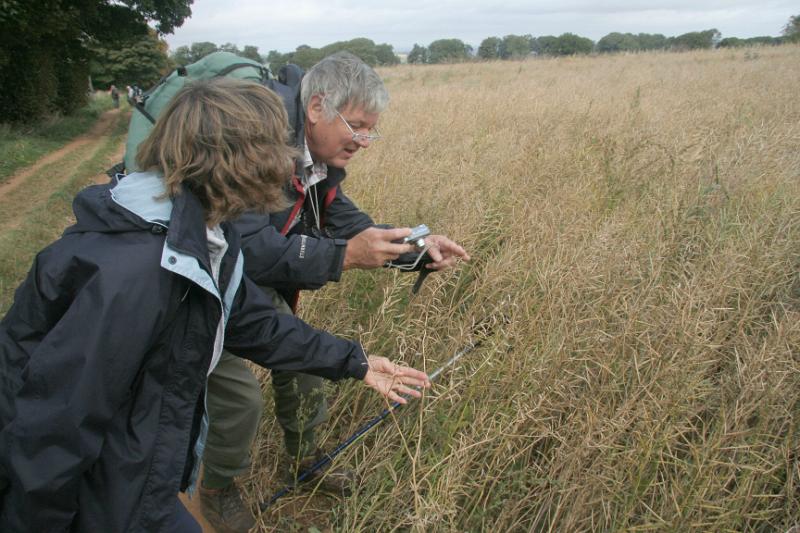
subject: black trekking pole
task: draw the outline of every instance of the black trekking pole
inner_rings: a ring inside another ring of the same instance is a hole
[[[314,473],[331,463],[335,457],[374,427],[387,418],[389,414],[403,405],[396,401],[389,406],[381,413],[363,426],[333,450],[322,457],[306,471],[297,476],[293,483],[289,484],[266,501],[259,504],[260,511],[263,512],[279,499],[292,491],[301,483]],[[485,338],[471,342],[461,349],[442,366],[429,375],[429,381],[432,382],[439,377],[444,370],[455,364],[458,360],[478,347]]]

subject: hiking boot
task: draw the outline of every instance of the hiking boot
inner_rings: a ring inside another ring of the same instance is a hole
[[[238,488],[234,482],[222,489],[210,489],[200,486],[199,491],[203,517],[213,526],[218,533],[247,533],[255,524],[255,519],[249,508],[244,503]]]
[[[298,486],[298,488],[315,489],[338,496],[346,497],[351,495],[359,479],[354,470],[341,466],[335,466],[331,463],[328,464],[306,477]],[[290,468],[288,479],[289,483],[294,483],[295,479],[309,469],[326,455],[323,450],[317,449],[314,454],[304,457]]]

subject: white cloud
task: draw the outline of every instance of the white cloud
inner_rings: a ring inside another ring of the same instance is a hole
[[[556,35],[570,31],[596,40],[612,31],[658,33],[673,35],[716,27],[725,36],[748,37],[758,35],[777,35],[790,16],[800,13],[800,6],[789,0],[673,0],[655,3],[647,0],[613,0],[602,2],[583,0],[526,0],[485,1],[463,0],[423,1],[413,0],[389,0],[371,3],[342,0],[282,0],[267,2],[260,0],[195,0],[192,17],[166,39],[172,48],[200,41],[257,45],[263,54],[272,49],[291,51],[301,44],[320,46],[336,41],[362,37],[392,44],[397,51],[408,50],[413,43],[427,44],[438,38],[458,38],[476,46],[486,37],[511,34]]]

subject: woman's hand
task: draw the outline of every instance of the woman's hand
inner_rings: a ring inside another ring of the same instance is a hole
[[[410,387],[426,388],[430,387],[430,381],[425,373],[409,367],[394,364],[385,357],[368,356],[369,369],[364,378],[364,383],[378,392],[392,402],[407,403],[406,399],[401,394],[418,398],[422,396],[418,389]]]
[[[470,257],[463,247],[443,235],[431,235],[425,238],[425,241],[429,247],[427,251],[433,262],[427,265],[427,269],[438,270],[444,270],[453,267],[458,259],[469,261]]]

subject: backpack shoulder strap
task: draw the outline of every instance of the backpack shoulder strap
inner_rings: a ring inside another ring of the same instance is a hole
[[[134,108],[138,111],[153,124],[155,124],[156,120],[146,109],[144,105],[143,101],[136,101],[134,104]]]
[[[260,72],[262,79],[262,81],[266,81],[268,78],[267,70],[263,67],[257,66],[251,63],[235,63],[225,67],[216,74],[216,77],[223,77],[227,75],[232,72],[241,68],[257,68]]]

